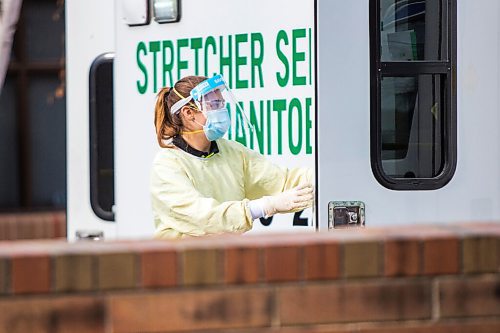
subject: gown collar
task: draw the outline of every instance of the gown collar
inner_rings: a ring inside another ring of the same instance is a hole
[[[197,157],[203,158],[207,158],[211,157],[219,152],[218,146],[216,142],[217,141],[211,141],[211,143],[210,148],[208,153],[206,152],[200,151],[192,147],[179,135],[177,135],[172,139],[172,143],[177,147],[182,150],[188,153]]]

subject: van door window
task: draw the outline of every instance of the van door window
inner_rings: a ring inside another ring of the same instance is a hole
[[[114,202],[114,164],[113,121],[114,114],[113,101],[113,69],[114,53],[108,53],[99,56],[95,59],[90,68],[89,105],[90,149],[90,198],[91,206],[95,214],[103,220],[114,221],[114,214],[113,210]]]
[[[371,82],[371,152],[372,170],[377,180],[385,187],[397,190],[426,190],[441,188],[452,178],[456,164],[456,32],[456,0],[370,0]]]

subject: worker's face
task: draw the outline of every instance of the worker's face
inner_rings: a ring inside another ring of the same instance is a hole
[[[181,111],[181,115],[183,122],[184,131],[193,131],[197,130],[202,129],[206,121],[206,118],[201,111],[199,111],[193,103],[193,105],[189,104],[182,107]]]
[[[206,123],[207,119],[209,113],[213,111],[218,110],[225,108],[226,103],[222,93],[219,89],[210,92],[203,96],[195,105],[194,101],[189,103],[181,109],[184,117],[184,126],[186,131],[192,131],[201,130]]]
[[[225,107],[225,101],[223,96],[220,90],[216,89],[216,90],[210,92],[203,96],[203,97],[200,102],[201,109],[203,112],[207,112],[221,109]]]
[[[207,119],[203,112],[200,111],[196,109],[194,110],[193,111],[193,115],[195,119],[195,123],[197,123],[200,129],[204,127],[202,126],[205,125]]]

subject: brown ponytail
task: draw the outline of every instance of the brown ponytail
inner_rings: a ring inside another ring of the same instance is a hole
[[[164,142],[167,141],[181,133],[183,128],[183,122],[179,112],[173,114],[170,112],[171,106],[181,99],[170,87],[164,87],[158,92],[155,108],[154,122],[159,146],[163,148],[172,147]],[[187,76],[178,81],[174,86],[175,89],[181,96],[188,97],[192,89],[207,78],[203,76]]]

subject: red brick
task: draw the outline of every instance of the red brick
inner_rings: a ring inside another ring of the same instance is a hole
[[[136,278],[136,256],[132,253],[110,253],[106,254],[100,254],[97,258],[97,287],[102,290],[111,289],[122,289],[135,288],[137,283]]]
[[[58,238],[63,237],[64,239],[67,235],[66,224],[66,216],[65,212],[57,212],[53,214],[54,219],[53,220],[54,225],[53,230],[53,238]]]
[[[421,264],[421,251],[420,244],[417,240],[405,239],[398,240],[387,240],[384,244],[384,272],[386,276],[414,276],[420,274]]]
[[[65,224],[64,220],[65,216],[65,212],[38,212],[34,213],[27,213],[9,214],[3,215],[0,219],[0,239],[10,239],[12,240],[31,239],[54,238],[54,228],[53,223],[54,216],[62,216],[62,220],[59,224],[59,228],[65,228]]]
[[[94,296],[90,297],[86,296],[65,296],[63,297],[25,297],[13,299],[8,298],[0,301],[0,332],[17,333],[50,333],[55,332],[59,333],[100,332],[105,332],[105,304],[101,297]]]
[[[364,241],[362,242],[357,242],[347,243],[343,245],[342,268],[343,275],[348,278],[353,277],[374,277],[380,275],[380,272],[382,264],[380,244],[377,242],[368,242]]]
[[[430,333],[498,333],[498,329],[500,328],[500,325],[496,324],[484,324],[468,325],[464,325],[464,323],[455,323],[451,324],[442,325],[436,324],[423,324],[420,326],[408,326],[402,325],[394,327],[383,327],[376,329],[361,329],[359,333]]]
[[[313,327],[280,330],[279,333],[354,333],[352,332],[361,333],[496,333],[500,332],[500,321],[483,320],[466,321],[462,320],[458,321],[450,321],[443,323],[432,321],[389,323],[359,323],[340,325],[324,325]]]
[[[409,333],[496,333],[500,332],[500,322],[488,322],[488,320],[483,320],[483,323],[467,323],[462,321],[458,322],[450,323],[439,324],[433,325],[428,328],[423,326],[420,330],[409,331]]]
[[[17,218],[13,215],[9,215],[9,216],[6,220],[7,237],[3,239],[9,240],[13,240],[18,239],[17,236]]]
[[[8,260],[4,258],[0,258],[0,295],[7,293],[9,286],[8,286],[10,274],[8,270]]]
[[[478,319],[476,320],[448,320],[445,322],[439,322],[427,320],[422,321],[400,322],[370,322],[360,323],[362,322],[340,324],[296,326],[292,327],[268,328],[263,328],[239,329],[237,333],[496,333],[500,332],[500,321],[489,319]],[[205,333],[215,333],[220,331],[212,330],[208,331],[204,330]]]
[[[243,327],[255,327],[270,326],[271,322],[272,302],[272,295],[269,290],[260,288],[230,289],[226,288],[217,290],[179,291],[132,294],[111,295],[109,303],[111,331],[116,332],[166,332],[204,330],[212,329],[216,330]]]
[[[149,251],[141,253],[141,281],[143,287],[169,287],[177,285],[177,276],[178,272],[177,267],[177,253],[173,251]]]
[[[87,291],[94,288],[93,281],[94,266],[93,257],[89,255],[62,255],[54,257],[53,268],[54,285],[53,290],[59,292]]]
[[[264,270],[265,280],[270,282],[285,281],[295,281],[300,279],[301,271],[301,267],[300,248],[292,246],[283,246],[275,247],[271,246],[271,247],[264,248]]]
[[[224,277],[225,283],[231,284],[234,283],[255,283],[259,281],[260,275],[259,249],[255,248],[226,248],[224,254]]]
[[[429,275],[450,274],[455,274],[459,272],[459,255],[460,243],[458,239],[451,237],[444,238],[423,239],[423,274]]]
[[[335,279],[339,277],[339,245],[336,243],[328,243],[324,244],[312,244],[306,245],[304,249],[305,279],[308,280]]]
[[[492,315],[500,316],[500,276],[496,275],[490,275],[486,276],[461,278],[457,277],[444,278],[439,281],[440,311],[442,317],[450,317],[485,316]]]
[[[222,277],[220,275],[218,250],[214,249],[190,249],[184,251],[182,255],[183,261],[182,265],[183,269],[183,281],[184,285],[207,285],[219,283]]]
[[[24,293],[40,293],[49,292],[50,288],[50,258],[47,256],[24,256],[20,257],[13,257],[11,263],[11,284],[13,293],[19,294]]]
[[[495,237],[470,237],[472,238],[467,238],[462,241],[462,268],[464,273],[475,273],[496,272],[500,270],[500,239]]]
[[[282,325],[310,324],[390,320],[404,320],[430,318],[431,312],[431,288],[429,282],[412,280],[408,281],[394,280],[388,280],[381,282],[355,282],[331,284],[309,284],[305,286],[293,286],[280,288],[278,292],[278,298],[280,320]]]

